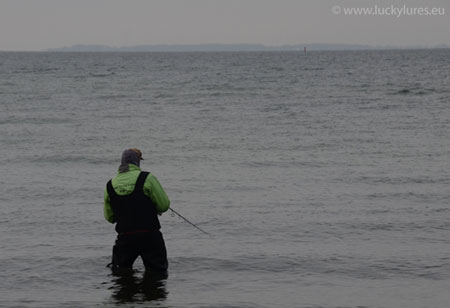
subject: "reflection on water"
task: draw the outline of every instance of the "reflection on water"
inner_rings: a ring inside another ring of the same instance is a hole
[[[114,302],[119,303],[142,302],[161,300],[166,298],[168,293],[166,289],[166,285],[167,273],[158,273],[151,271],[145,271],[142,277],[139,277],[139,273],[133,270],[116,270],[118,269],[112,271],[112,294],[111,296]]]

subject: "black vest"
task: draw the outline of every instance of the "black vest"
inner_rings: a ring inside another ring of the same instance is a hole
[[[150,198],[144,194],[143,189],[144,183],[149,173],[147,172],[141,172],[139,175],[132,193],[128,195],[119,195],[114,191],[111,180],[107,184],[107,190],[110,198],[112,211],[113,211],[116,222],[116,231],[120,234],[137,231],[158,230],[161,228],[157,213],[155,206]]]

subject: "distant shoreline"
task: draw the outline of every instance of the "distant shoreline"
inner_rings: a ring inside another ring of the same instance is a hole
[[[105,45],[74,45],[69,47],[51,48],[42,50],[28,51],[0,50],[0,52],[247,52],[282,51],[299,52],[310,51],[353,51],[376,50],[413,50],[450,49],[449,45],[425,46],[409,46],[405,47],[393,46],[378,46],[351,44],[331,44],[322,43],[318,44],[301,44],[291,45],[269,46],[261,44],[203,44],[181,45],[143,45],[123,47],[113,47]]]
[[[55,48],[44,50],[48,52],[123,52],[228,52],[243,52],[247,51],[251,52],[274,51],[291,51],[304,52],[304,48],[307,51],[346,51],[357,50],[410,49],[423,49],[450,48],[450,46],[443,45],[432,47],[415,46],[407,47],[383,46],[377,46],[350,44],[316,44],[269,46],[258,44],[207,44],[203,45],[147,45],[123,47],[113,47],[101,45],[76,45],[69,47]]]
[[[93,52],[97,51],[102,52],[203,52],[212,52],[229,51],[233,52],[248,51],[304,51],[304,47],[308,50],[362,50],[373,49],[374,47],[368,45],[332,44],[317,44],[268,46],[261,44],[192,44],[190,45],[145,45],[122,47],[114,47],[102,45],[76,45],[69,47],[55,48],[44,50],[47,51],[67,51],[71,52],[76,51],[86,51]]]

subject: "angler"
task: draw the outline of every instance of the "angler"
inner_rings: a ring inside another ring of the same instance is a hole
[[[108,222],[116,224],[115,229],[117,233],[117,238],[113,247],[111,264],[113,269],[122,268],[132,268],[134,262],[140,255],[146,269],[163,273],[167,273],[168,264],[166,246],[160,230],[161,226],[158,217],[169,209],[170,201],[158,180],[152,173],[140,171],[140,161],[143,160],[141,150],[134,148],[123,151],[118,173],[112,180],[108,181],[104,194],[104,216]]]

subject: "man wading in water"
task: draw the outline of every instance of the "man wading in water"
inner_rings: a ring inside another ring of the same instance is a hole
[[[146,269],[166,274],[168,266],[167,255],[164,240],[160,231],[160,224],[158,216],[169,209],[170,201],[156,177],[148,172],[142,172],[140,168],[140,161],[143,160],[141,151],[135,148],[124,150],[117,175],[107,183],[104,195],[104,215],[106,220],[111,223],[116,223],[115,229],[118,235],[113,248],[111,265],[113,269],[124,268],[131,269],[137,257],[141,256]]]

